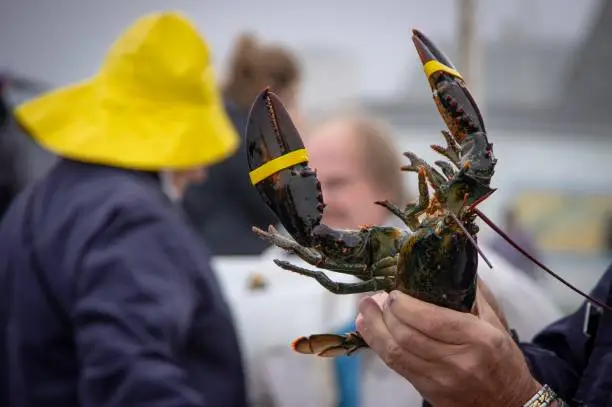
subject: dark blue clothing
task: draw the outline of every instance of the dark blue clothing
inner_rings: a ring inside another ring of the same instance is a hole
[[[0,219],[8,208],[20,188],[17,169],[17,158],[19,158],[15,147],[12,133],[14,128],[13,121],[8,104],[3,98],[1,78],[0,79]]]
[[[250,181],[244,136],[248,112],[240,110],[227,101],[224,108],[240,135],[240,145],[237,152],[227,159],[208,168],[206,180],[200,184],[192,185],[187,191],[183,200],[184,210],[191,222],[202,235],[209,246],[213,255],[258,255],[269,247],[268,243],[254,234],[251,229],[253,225],[267,230],[268,225],[277,223],[276,217],[263,201]]]
[[[211,268],[209,251],[198,235],[185,223],[162,191],[157,175],[61,160],[40,182],[30,186],[16,198],[0,227],[0,405],[14,407],[136,407],[243,407],[247,406],[240,350],[231,315]]]
[[[550,325],[535,337],[531,344],[522,342],[521,346],[530,364],[534,376],[542,383],[548,384],[567,402],[577,406],[580,401],[587,407],[612,406],[612,313],[604,311],[593,333],[591,344],[584,331],[586,303],[574,313]],[[592,296],[608,305],[612,305],[612,266],[610,266],[592,292]]]

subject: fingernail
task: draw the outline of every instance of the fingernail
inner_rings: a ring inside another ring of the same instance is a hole
[[[397,297],[397,293],[396,291],[392,291],[387,297],[386,301],[385,302],[385,308],[390,308],[392,304],[395,300]]]

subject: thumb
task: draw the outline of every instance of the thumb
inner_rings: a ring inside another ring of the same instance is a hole
[[[497,328],[503,331],[507,332],[509,329],[505,320],[500,318],[496,311],[487,300],[483,294],[479,289],[477,293],[476,303],[474,313],[480,320],[484,321]]]
[[[484,301],[500,322],[504,326],[507,331],[508,328],[508,323],[504,312],[501,306],[500,306],[493,293],[480,277],[478,277],[477,286],[477,300],[480,295],[481,301]]]

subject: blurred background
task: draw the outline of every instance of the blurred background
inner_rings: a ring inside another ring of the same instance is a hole
[[[242,1],[80,0],[0,0],[0,72],[6,80],[1,95],[10,107],[47,89],[77,81],[95,74],[110,44],[128,24],[146,12],[172,8],[188,14],[209,41],[219,78],[224,77],[234,41],[242,32],[252,32],[263,40],[282,44],[296,53],[304,71],[299,102],[308,122],[337,107],[360,107],[392,124],[400,149],[413,151],[427,160],[438,159],[428,145],[443,142],[440,131],[445,128],[436,110],[410,37],[412,27],[421,30],[445,51],[465,78],[482,110],[498,162],[493,184],[498,190],[481,209],[502,226],[506,211],[513,210],[520,226],[533,240],[543,262],[582,290],[590,290],[612,259],[612,172],[609,167],[612,156],[611,113],[612,79],[608,71],[612,63],[612,0],[508,0],[504,1],[446,0],[412,2],[392,0],[351,0],[292,2],[277,0]],[[251,318],[260,309],[267,309],[292,298],[281,323],[266,325],[267,333],[247,340],[248,349],[259,346],[257,341],[277,339],[280,343],[322,327],[321,318],[338,315],[338,322],[354,313],[352,298],[332,303],[317,283],[246,256],[217,257],[217,271],[231,300],[240,311],[238,321],[243,331],[256,332],[261,324]],[[3,137],[18,146],[13,154],[21,183],[41,175],[55,159],[15,129]],[[543,278],[537,281],[565,312],[571,312],[583,299],[538,269]],[[268,291],[248,291],[248,281],[255,272],[263,274],[269,284]],[[407,173],[404,178],[413,194],[415,178]],[[492,233],[483,225],[482,237]],[[301,312],[301,318],[286,318]]]

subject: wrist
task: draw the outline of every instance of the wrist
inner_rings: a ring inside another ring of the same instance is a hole
[[[528,402],[541,390],[543,386],[534,379],[534,378],[530,376],[524,380],[516,386],[513,386],[513,395],[503,402],[502,405],[507,406],[511,406],[524,407],[529,406]]]
[[[544,385],[526,402],[521,407],[569,407],[548,385]]]

